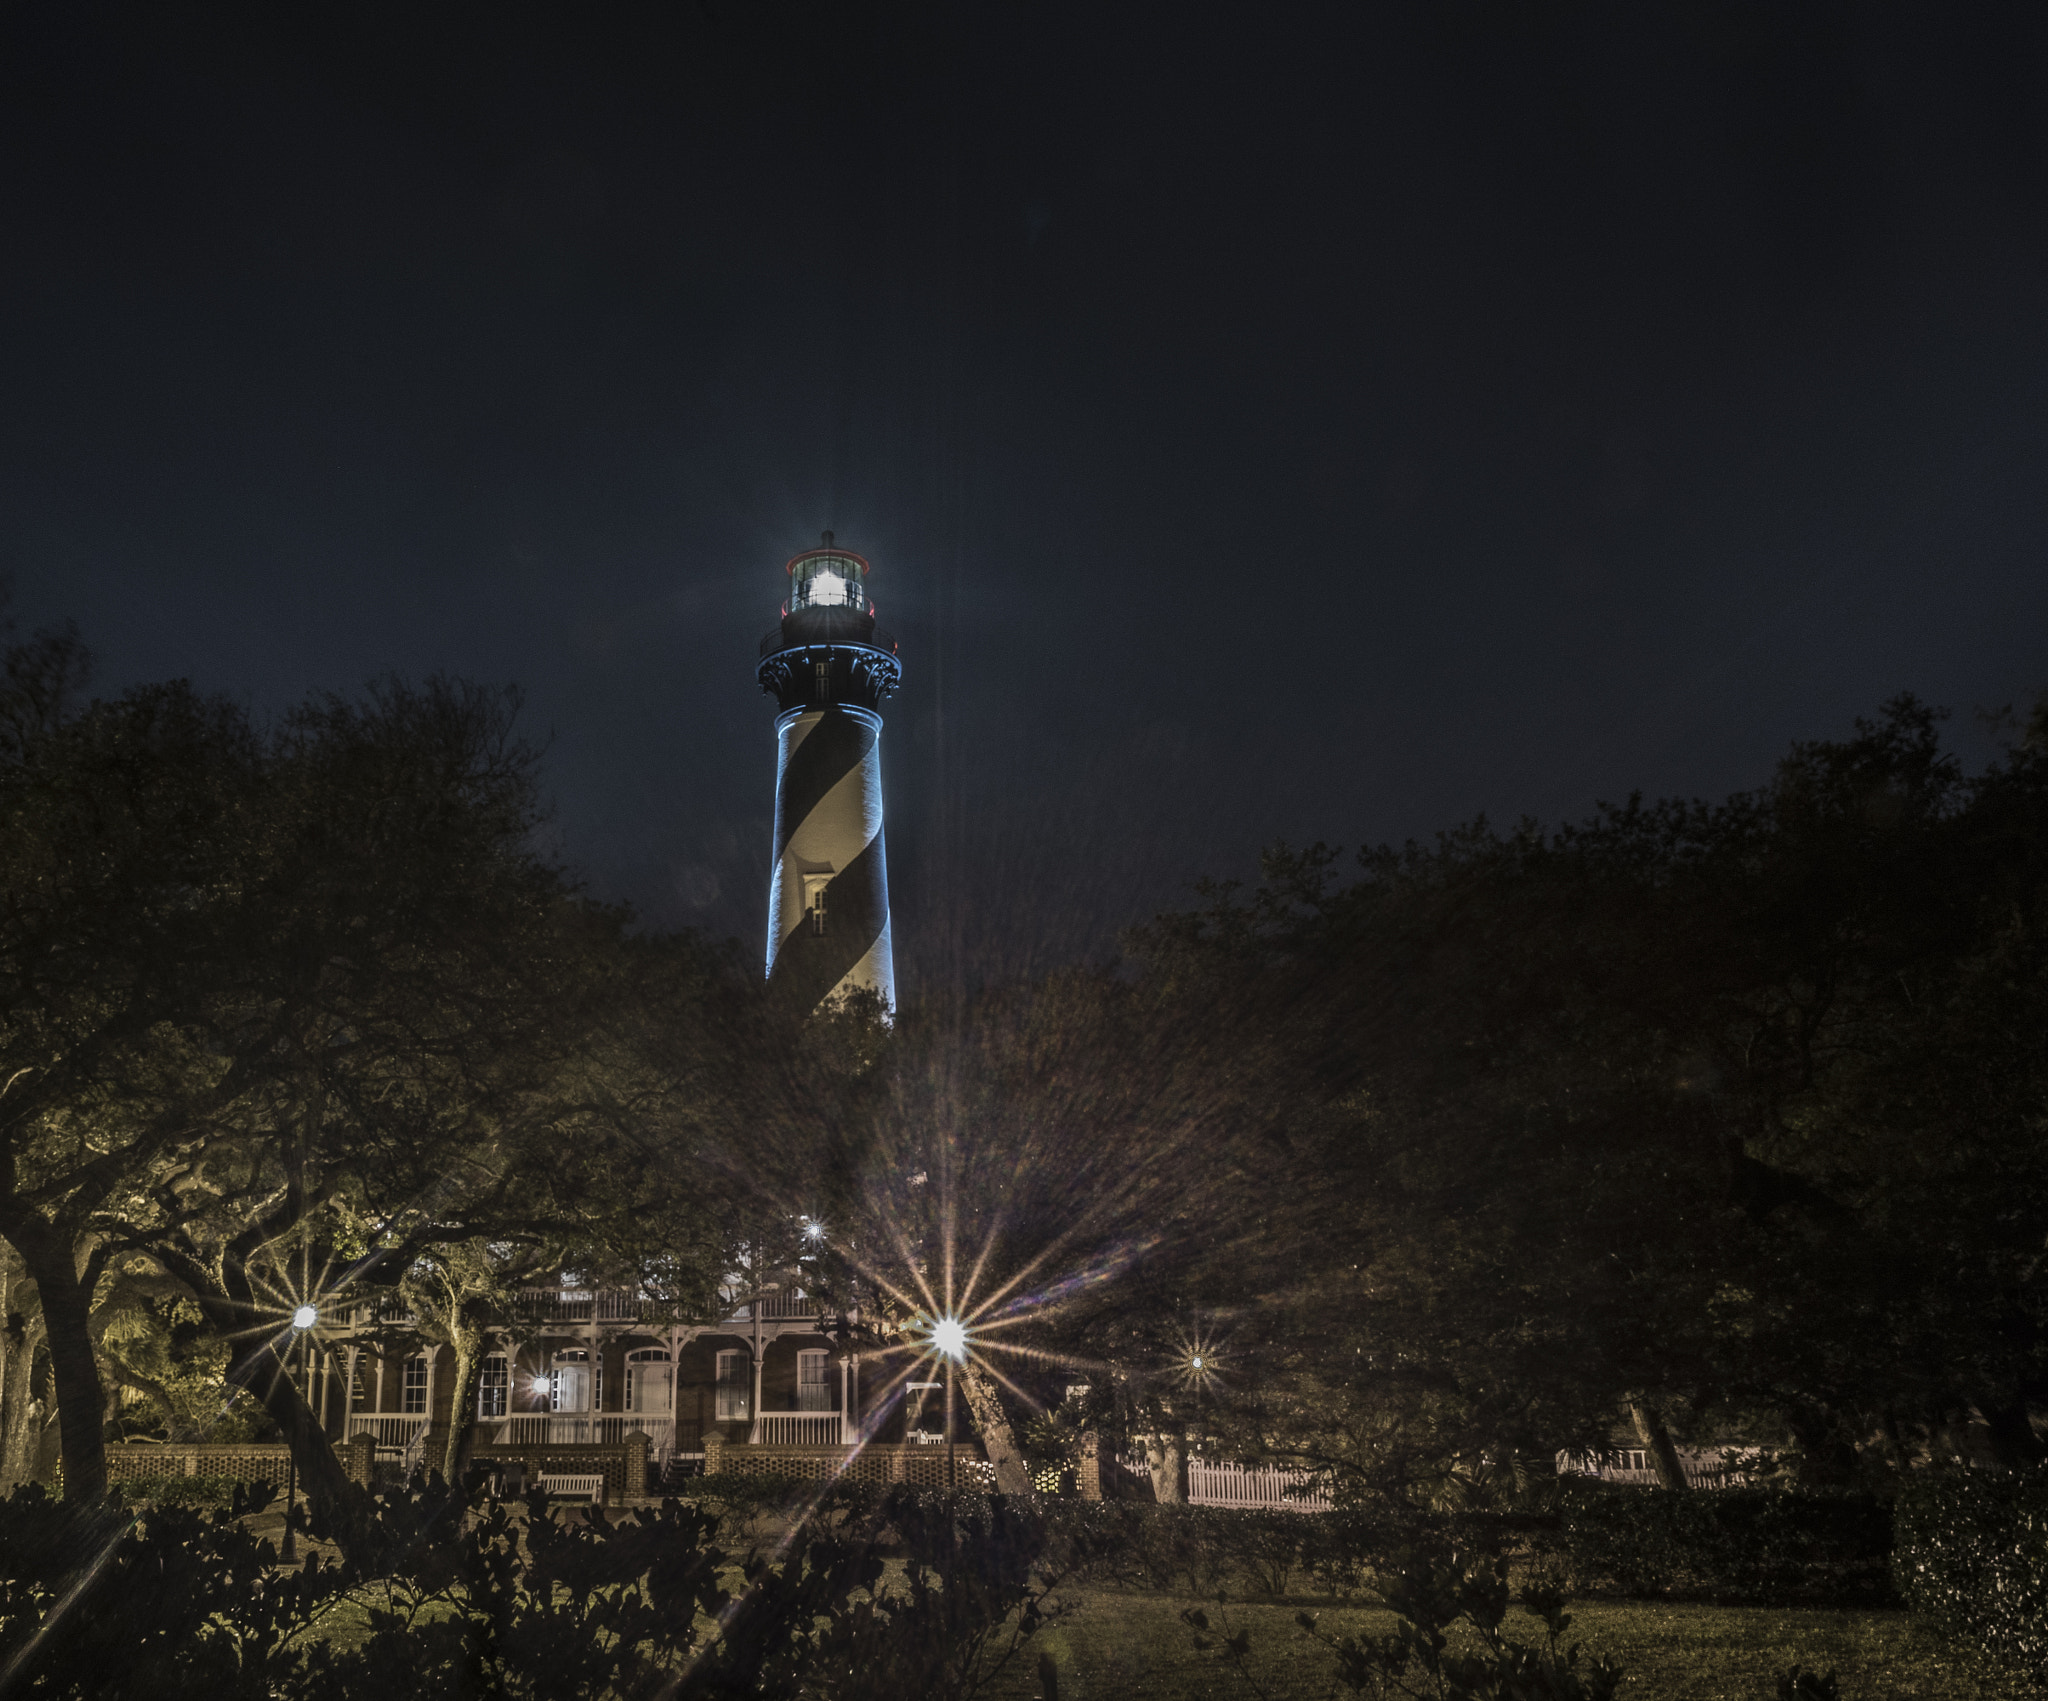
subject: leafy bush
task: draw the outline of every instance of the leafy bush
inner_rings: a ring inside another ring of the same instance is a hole
[[[227,1507],[207,1512],[161,1505],[142,1514],[109,1505],[82,1508],[52,1499],[33,1485],[0,1504],[0,1689],[12,1695],[103,1701],[145,1696],[164,1701],[267,1701],[303,1659],[292,1644],[337,1598],[347,1579],[316,1554],[297,1570],[278,1571],[273,1543],[254,1539],[238,1520],[268,1504],[273,1492],[266,1486],[237,1485]]]
[[[124,1503],[133,1506],[146,1504],[195,1508],[223,1508],[232,1505],[236,1491],[254,1486],[246,1482],[220,1477],[179,1476],[143,1481],[129,1481],[114,1485],[114,1493]]]
[[[1532,1545],[1538,1553],[1555,1559],[1574,1592],[1712,1600],[1726,1604],[1893,1605],[1898,1600],[1891,1580],[1892,1508],[1887,1497],[1867,1491],[1800,1491],[1751,1487],[1677,1493],[1587,1483],[1563,1495],[1554,1530],[1537,1532]]]
[[[879,1700],[908,1694],[957,1701],[975,1695],[1059,1609],[1051,1602],[1044,1527],[1027,1511],[979,1496],[958,1503],[904,1489],[848,1495],[792,1530],[776,1557],[739,1563],[714,1544],[719,1516],[673,1501],[610,1523],[593,1509],[557,1518],[540,1492],[515,1509],[416,1475],[400,1493],[350,1496],[336,1511],[294,1520],[348,1556],[337,1564],[314,1552],[297,1569],[279,1570],[274,1544],[253,1538],[240,1520],[269,1501],[268,1489],[239,1490],[223,1510],[64,1505],[33,1488],[0,1505],[0,1690],[69,1701],[349,1701],[366,1694],[393,1701],[470,1697],[702,1701]],[[346,1602],[368,1622],[368,1636],[345,1648],[325,1640],[326,1617]],[[884,1530],[906,1554],[904,1583],[879,1595]]]
[[[2048,1469],[2019,1473],[1953,1472],[1918,1479],[1902,1490],[1897,1509],[1897,1550],[1894,1563],[1899,1591],[1912,1610],[1981,1654],[1988,1663],[2023,1673],[2037,1683],[2048,1682]]]

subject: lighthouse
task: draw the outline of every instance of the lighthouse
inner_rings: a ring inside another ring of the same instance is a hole
[[[887,1010],[895,1005],[880,769],[881,708],[902,677],[894,641],[876,629],[875,609],[867,594],[868,560],[836,546],[828,531],[820,548],[800,552],[785,565],[790,587],[779,626],[761,641],[758,678],[763,690],[777,699],[778,759],[766,955],[769,982],[779,993],[808,1010],[863,990],[876,993]]]

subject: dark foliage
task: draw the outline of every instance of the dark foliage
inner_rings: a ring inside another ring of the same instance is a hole
[[[594,1510],[560,1519],[538,1493],[518,1508],[452,1491],[433,1477],[416,1477],[400,1494],[358,1497],[310,1522],[316,1540],[347,1539],[341,1563],[313,1553],[299,1568],[279,1569],[274,1544],[251,1536],[240,1520],[269,1501],[268,1490],[240,1490],[218,1511],[156,1506],[145,1513],[55,1501],[33,1488],[0,1506],[0,1691],[73,1700],[337,1701],[509,1697],[723,1701],[740,1697],[853,1701],[910,1695],[957,1701],[976,1695],[1060,1609],[1050,1599],[1043,1526],[1001,1500],[970,1497],[956,1506],[911,1490],[845,1497],[802,1521],[775,1556],[738,1562],[715,1544],[718,1515],[673,1501],[610,1523]],[[368,1634],[341,1646],[327,1640],[342,1606],[368,1620]],[[902,1584],[877,1595],[889,1546],[905,1556]]]
[[[268,1487],[238,1487],[227,1507],[205,1512],[167,1505],[143,1513],[54,1501],[33,1485],[0,1504],[0,1693],[81,1701],[116,1701],[146,1696],[156,1701],[266,1701],[273,1695],[299,1693],[285,1685],[302,1658],[291,1644],[347,1586],[347,1575],[315,1554],[294,1570],[278,1570],[274,1544],[253,1537],[240,1520],[272,1498]]]
[[[1572,1490],[1552,1530],[1538,1532],[1533,1545],[1556,1559],[1574,1591],[1762,1605],[1886,1606],[1898,1603],[1891,1579],[1892,1507],[1889,1497],[1865,1490],[1817,1491],[1747,1488],[1681,1493],[1590,1485]]]
[[[1901,1494],[1897,1509],[1897,1549],[1894,1563],[1899,1591],[1915,1612],[1994,1665],[2025,1674],[2037,1683],[2048,1679],[2048,1470],[2009,1474],[1946,1472],[1912,1482]]]

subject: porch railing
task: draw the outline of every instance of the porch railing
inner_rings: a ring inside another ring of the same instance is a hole
[[[423,1437],[429,1421],[425,1414],[357,1414],[348,1416],[346,1435],[351,1438],[360,1434],[370,1434],[379,1447],[410,1448]]]
[[[673,1446],[674,1422],[672,1416],[630,1413],[595,1414],[534,1414],[479,1420],[477,1437],[482,1444],[532,1446],[557,1445],[618,1445],[634,1430],[648,1435],[656,1454],[663,1457]]]
[[[514,1295],[513,1312],[522,1321],[541,1323],[665,1321],[683,1320],[684,1307],[629,1289],[527,1288]]]
[[[512,1297],[511,1312],[518,1321],[534,1324],[644,1323],[659,1324],[752,1323],[752,1303],[738,1295],[724,1294],[706,1315],[703,1309],[629,1289],[584,1289],[537,1287],[518,1290]],[[338,1325],[357,1329],[414,1327],[418,1320],[401,1299],[389,1293],[337,1304],[332,1318]],[[759,1296],[760,1318],[773,1322],[811,1322],[819,1315],[820,1301],[803,1293],[779,1291]]]
[[[749,1443],[755,1445],[842,1445],[843,1440],[840,1414],[836,1411],[807,1411],[764,1413],[759,1416],[749,1436]]]

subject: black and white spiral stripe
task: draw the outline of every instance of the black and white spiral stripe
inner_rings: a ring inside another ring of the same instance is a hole
[[[890,933],[879,750],[881,717],[869,709],[837,705],[789,712],[778,719],[779,755],[767,954],[769,978],[779,993],[809,1009],[862,987],[876,992],[892,1010],[895,996]],[[821,883],[825,924],[817,931],[807,906],[807,889],[814,892]]]

